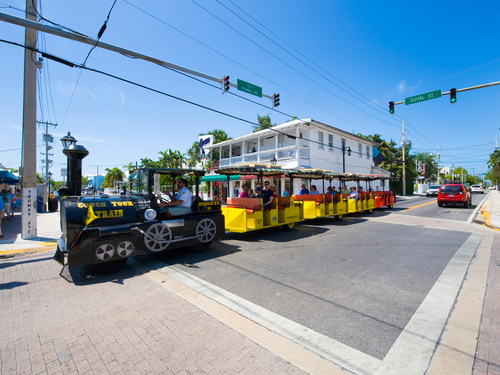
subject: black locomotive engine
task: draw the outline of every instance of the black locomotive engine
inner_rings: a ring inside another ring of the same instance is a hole
[[[129,257],[184,247],[191,247],[199,251],[208,249],[214,240],[224,239],[225,233],[224,219],[219,201],[201,201],[198,196],[199,177],[205,172],[200,171],[169,169],[145,169],[136,171],[137,189],[132,189],[132,194],[117,196],[108,196],[66,197],[62,199],[60,212],[62,236],[58,243],[58,247],[54,259],[63,265],[71,268],[89,265],[96,271],[103,273],[116,271],[122,268]],[[163,198],[159,194],[154,192],[154,175],[168,174],[173,178],[188,172],[196,182],[191,209],[192,213],[167,219],[160,210],[159,203]]]

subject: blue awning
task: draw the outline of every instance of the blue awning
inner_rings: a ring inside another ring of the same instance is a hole
[[[0,170],[0,183],[6,183],[10,185],[15,185],[19,183],[19,181],[18,177],[14,176],[10,171],[4,170]]]

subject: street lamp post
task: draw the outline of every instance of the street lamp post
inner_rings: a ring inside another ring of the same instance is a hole
[[[343,157],[343,173],[345,173],[345,155],[346,151],[345,146],[345,142],[342,143]],[[352,150],[351,152],[350,145],[347,150],[348,156],[351,156]]]
[[[82,160],[90,153],[81,145],[76,145],[77,140],[69,134],[71,133],[68,131],[68,135],[60,139],[64,147],[63,152],[68,158],[67,164],[68,182],[68,195],[73,196],[80,196],[82,186],[81,182],[82,174]]]

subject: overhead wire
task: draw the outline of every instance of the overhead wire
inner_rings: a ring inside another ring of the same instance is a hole
[[[194,0],[190,0],[194,3],[218,20],[246,39],[254,44],[273,57],[288,67],[301,76],[322,88],[334,96],[357,109],[364,113],[377,119],[392,126],[398,127],[397,126],[370,113],[362,109],[350,102],[336,94],[332,91],[312,79],[296,69],[281,59],[241,32],[201,5]]]
[[[241,11],[284,43],[310,62],[354,92],[368,101],[368,103],[364,101],[357,97],[326,77],[325,76],[290,52],[267,35],[252,25],[225,5],[220,0],[216,0],[219,4],[239,18],[244,22],[280,48],[294,58],[338,88],[355,99],[385,115],[391,117],[383,108],[357,91],[317,64],[299,51],[281,38],[260,22],[246,12],[240,7],[229,0],[228,1]],[[380,108],[380,111],[369,104],[370,102]]]
[[[277,87],[294,96],[306,102],[315,107],[320,109],[345,122],[364,130],[371,131],[363,127],[350,121],[311,101],[290,90],[289,90],[268,78],[258,73],[238,62],[209,46],[178,29],[157,17],[134,4],[126,0],[122,0],[126,3],[147,15],[154,19],[178,32],[186,37],[207,48],[213,52],[221,56],[239,66],[261,78],[269,82]]]

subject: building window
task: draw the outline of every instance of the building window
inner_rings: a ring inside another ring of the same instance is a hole
[[[333,135],[331,134],[328,135],[329,139],[328,141],[329,149],[331,151],[335,150],[333,148]]]
[[[323,146],[323,132],[319,132],[319,148],[321,149],[325,148]]]
[[[358,143],[358,157],[361,158],[362,158],[362,153],[363,155],[362,148],[362,144],[360,143]]]
[[[370,146],[366,146],[366,155],[367,153],[366,158],[369,159],[370,157]]]

